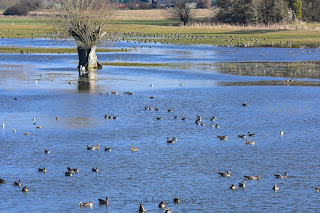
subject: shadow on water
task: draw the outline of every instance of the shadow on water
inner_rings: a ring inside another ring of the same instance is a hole
[[[88,71],[84,71],[86,72],[79,71],[78,86],[78,91],[81,92],[93,92],[97,90],[97,84],[96,86],[97,76],[97,70],[90,70]]]

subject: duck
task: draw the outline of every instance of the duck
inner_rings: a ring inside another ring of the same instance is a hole
[[[88,144],[87,146],[87,150],[92,150],[92,146],[91,148]]]
[[[230,189],[235,190],[236,188],[236,184],[232,184],[230,187]]]
[[[49,151],[46,147],[45,150],[45,154],[49,154],[50,153],[50,149]]]
[[[277,178],[282,179],[286,179],[286,176],[289,174],[285,173],[283,174],[285,175],[279,175],[275,174],[274,176]]]
[[[246,138],[246,135],[238,135],[238,138]]]
[[[171,109],[167,109],[168,112],[173,112],[173,110]]]
[[[94,202],[88,202],[82,203],[80,200],[79,203],[80,207],[92,207]]]
[[[245,185],[246,181],[244,179],[241,184],[240,182],[239,185],[240,188],[245,188]]]
[[[105,147],[105,151],[107,151],[111,152],[111,148],[109,147],[110,148]]]
[[[182,120],[187,120],[187,118],[185,117],[183,117]]]
[[[100,143],[96,144],[98,145],[92,145],[92,150],[100,150]]]
[[[260,180],[260,176],[244,176],[246,179],[251,180]]]
[[[255,143],[255,141],[248,141],[246,138],[246,145],[254,145]]]
[[[316,192],[320,192],[320,187],[315,187],[315,189],[318,191]]]
[[[72,177],[72,173],[69,171],[67,172],[65,172],[65,176],[69,176]]]
[[[8,183],[6,181],[0,178],[0,183]]]
[[[158,206],[160,206],[158,207],[162,209],[165,208],[165,202],[163,201],[161,201]]]
[[[21,185],[21,180],[18,180],[18,182],[15,181],[14,184],[15,185],[20,187]]]
[[[227,141],[228,140],[228,136],[217,136],[217,138],[221,139],[219,140],[223,140]]]
[[[94,172],[97,172],[98,174],[99,169],[98,171],[98,167],[94,168],[92,168],[93,173]]]
[[[228,171],[225,173],[219,172],[219,175],[223,177],[230,177],[231,173],[230,175],[230,171]]]
[[[175,143],[176,140],[174,139],[170,140],[168,136],[167,139],[167,143]]]
[[[176,197],[178,198],[173,198],[173,202],[176,203],[180,203],[180,197]]]
[[[172,213],[172,212],[169,207],[168,207],[165,212],[166,213]]]
[[[134,148],[132,145],[131,147],[131,151],[134,152],[135,151],[139,151],[139,148]]]
[[[144,208],[142,203],[140,203],[139,212],[142,213],[140,212],[145,212],[148,211]]]
[[[216,124],[215,127],[216,128],[220,128],[220,125]]]
[[[5,127],[5,123],[3,123],[2,126],[3,130]]]
[[[14,134],[16,131],[15,127],[13,130]]]
[[[67,167],[68,172],[72,174],[74,173],[78,173],[79,172],[79,168],[73,168]]]
[[[160,108],[156,107],[155,106],[155,111],[160,111]]]
[[[174,118],[177,119],[180,117],[178,115],[174,115]]]
[[[109,197],[106,197],[106,199],[97,199],[99,200],[99,204],[103,204],[108,205],[108,203]]]
[[[281,129],[280,134],[282,137],[284,134],[284,133]]]
[[[38,168],[38,171],[41,172],[46,173],[46,168],[45,167],[43,168]]]
[[[255,137],[256,135],[254,133],[248,132],[248,136],[251,137]]]
[[[241,105],[243,106],[248,106],[248,103],[246,102]]]
[[[22,192],[28,192],[28,189],[26,184],[25,187],[22,188]]]
[[[162,117],[157,117],[156,120],[162,120]]]
[[[275,191],[279,190],[279,187],[275,184],[273,187],[274,192]]]
[[[215,121],[216,119],[215,115],[214,117],[213,115],[211,118],[210,116],[210,121]]]

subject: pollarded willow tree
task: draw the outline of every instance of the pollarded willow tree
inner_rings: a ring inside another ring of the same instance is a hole
[[[102,67],[99,63],[97,58],[96,51],[96,47],[106,38],[107,34],[106,30],[110,19],[114,11],[113,9],[109,7],[106,0],[56,0],[55,7],[58,11],[58,15],[56,21],[58,29],[58,33],[63,36],[67,38],[73,38],[77,44],[77,48],[79,59],[79,63],[78,68],[83,67],[87,70],[92,69],[98,69]]]

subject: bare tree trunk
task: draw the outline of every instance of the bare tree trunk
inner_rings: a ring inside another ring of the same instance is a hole
[[[79,63],[78,68],[80,68],[80,64],[81,65],[87,69],[85,70],[100,69],[102,68],[102,65],[98,62],[96,54],[96,46],[89,47],[87,48],[78,46],[77,50],[78,50]]]

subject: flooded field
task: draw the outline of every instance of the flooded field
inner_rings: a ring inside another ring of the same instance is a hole
[[[318,63],[320,59],[319,49],[254,48],[228,48],[224,47],[145,44],[130,42],[120,42],[109,45],[115,48],[129,48],[129,52],[101,53],[97,55],[101,62],[166,63],[170,65],[153,67],[129,67],[105,66],[100,70],[90,73],[89,78],[80,78],[77,72],[77,54],[0,54],[0,122],[3,126],[0,133],[1,147],[0,151],[1,163],[0,178],[8,182],[0,184],[0,212],[76,212],[80,211],[101,212],[138,212],[140,202],[150,212],[165,212],[157,206],[163,199],[173,212],[224,212],[317,211],[320,198],[315,188],[319,186],[319,151],[320,95]],[[49,44],[60,47],[70,47],[73,43],[36,39],[0,39],[0,45],[45,46]],[[247,180],[245,189],[237,186],[248,176],[261,176],[260,180]],[[68,167],[80,169],[71,177],[64,175]],[[79,207],[79,202],[94,202],[93,208]],[[99,204],[98,198],[110,197],[108,206]],[[313,86],[297,86],[292,82],[312,82]],[[91,145],[101,144],[100,150],[87,150],[87,145]],[[231,171],[230,177],[220,177],[219,172]],[[194,124],[198,115],[202,116],[203,125]],[[244,135],[256,144],[246,144],[246,140],[237,136]],[[277,178],[273,174],[283,174],[288,172],[287,179]],[[175,143],[167,143],[167,138],[178,137]],[[180,196],[180,204],[173,203],[173,198]],[[22,184],[20,188],[12,183],[20,179]],[[117,119],[106,119],[105,114],[119,117]],[[227,141],[219,140],[218,136],[229,136]],[[30,192],[26,193],[21,191],[26,184]],[[137,147],[140,151],[132,152],[130,146]],[[276,192],[271,189],[275,184],[280,188]],[[228,189],[232,184],[236,184],[236,190]],[[303,76],[297,75],[297,64]],[[47,171],[43,173],[37,170],[45,167]],[[248,132],[254,133],[256,137],[249,137]],[[111,147],[111,151],[105,151],[105,147]],[[45,148],[50,150],[49,154],[44,153]],[[98,166],[99,172],[91,171]],[[145,110],[149,105],[154,110]],[[135,94],[124,94],[125,90]],[[275,86],[271,82],[281,82]],[[218,124],[220,128],[210,126]],[[212,116],[217,118],[210,122]]]

